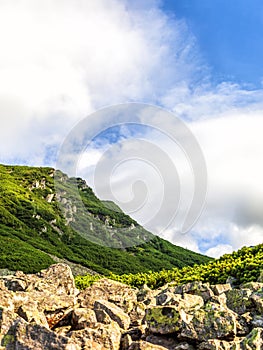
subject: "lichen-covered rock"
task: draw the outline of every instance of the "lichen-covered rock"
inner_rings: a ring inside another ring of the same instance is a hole
[[[233,339],[236,334],[236,319],[234,314],[232,311],[213,303],[207,303],[204,309],[197,310],[193,313],[191,318],[183,320],[182,324],[182,328],[180,332],[180,337],[184,339],[195,340],[201,342],[210,339]]]
[[[48,290],[53,289],[56,295],[62,295],[75,296],[78,292],[75,287],[75,281],[71,270],[68,265],[59,263],[57,264],[51,265],[48,269],[44,270],[37,274],[37,277],[39,277],[38,283],[35,283],[35,289],[41,287],[42,292],[44,290],[43,286],[47,285]]]
[[[243,289],[249,289],[249,290],[254,292],[260,290],[262,290],[263,288],[263,283],[257,282],[248,282],[244,284],[240,287]]]
[[[187,310],[198,309],[202,307],[204,305],[204,301],[202,297],[198,295],[190,294],[184,294],[184,295],[172,293],[169,289],[160,293],[156,296],[156,305],[162,305],[164,306],[169,305],[173,305],[177,306],[178,310],[182,310],[180,309]]]
[[[256,310],[259,314],[263,314],[263,289],[260,289],[255,292],[250,296],[250,300],[252,301],[255,306]]]
[[[73,341],[67,337],[61,336],[46,328],[39,325],[26,323],[25,321],[17,320],[12,326],[3,338],[1,343],[4,345],[7,350],[19,349],[24,350],[43,350],[41,349],[58,350],[62,349],[69,350],[80,350],[81,348],[74,345]]]
[[[232,341],[230,344],[230,342],[214,339],[212,339],[202,343],[198,346],[198,350],[228,350],[232,349]],[[237,346],[236,350],[239,348]]]
[[[186,284],[180,285],[182,286],[175,287],[174,293],[178,293],[184,295],[185,293],[187,294],[191,294],[201,296],[202,298],[205,302],[209,300],[214,294],[211,288],[210,287],[209,283],[203,283],[199,281],[194,281],[196,282],[190,282]]]
[[[240,343],[240,349],[245,350],[258,350],[263,349],[263,329],[261,328],[254,328]],[[231,350],[233,349],[234,350],[236,348],[232,347]]]
[[[182,320],[181,315],[176,306],[157,306],[146,310],[146,323],[148,328],[150,332],[160,334],[169,334],[177,332],[181,329],[181,324]]]
[[[252,292],[248,289],[231,289],[226,292],[226,303],[228,308],[241,315],[244,314],[251,305],[252,304],[249,298]]]
[[[9,330],[12,326],[17,318],[18,315],[17,315],[11,310],[7,308],[2,308],[1,306],[0,311],[0,344],[1,344],[5,336],[8,334]]]

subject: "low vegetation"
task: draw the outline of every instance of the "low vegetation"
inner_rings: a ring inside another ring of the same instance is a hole
[[[263,243],[254,247],[245,247],[231,254],[225,254],[220,258],[201,265],[188,266],[181,268],[174,268],[169,270],[153,271],[131,274],[118,275],[111,273],[109,278],[136,287],[141,287],[146,284],[149,288],[159,288],[167,283],[182,284],[192,281],[197,281],[208,282],[212,284],[225,283],[227,279],[231,276],[235,285],[239,285],[243,283],[257,280],[263,271]],[[102,277],[86,275],[88,276],[80,276],[76,277],[76,283],[79,288],[85,288],[90,285],[96,280]]]

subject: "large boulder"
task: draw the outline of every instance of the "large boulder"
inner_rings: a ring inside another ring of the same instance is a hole
[[[236,318],[232,311],[217,304],[209,302],[204,308],[197,310],[193,313],[191,318],[185,318],[182,323],[182,328],[179,336],[184,339],[193,340],[200,342],[210,339],[225,339],[227,340],[232,339],[235,337],[237,329]]]
[[[78,296],[77,300],[81,307],[93,307],[96,300],[106,300],[117,305],[118,307],[122,308],[124,312],[129,313],[137,302],[137,294],[138,290],[121,283],[104,278],[96,282],[91,286],[80,292]]]
[[[169,334],[178,332],[181,328],[182,320],[182,312],[178,311],[178,307],[171,305],[173,306],[157,306],[146,310],[146,319],[145,317],[146,322],[149,332],[153,333],[162,334]]]

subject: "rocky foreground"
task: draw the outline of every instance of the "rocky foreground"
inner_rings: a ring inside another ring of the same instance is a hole
[[[21,272],[0,278],[0,349],[65,349],[69,350],[92,349],[134,350],[145,349],[159,350],[222,349],[263,349],[263,283],[252,282],[235,289],[229,284],[212,285],[195,282],[179,286],[168,285],[154,291],[146,287],[140,290],[104,278],[82,292],[76,289],[70,268],[63,264],[57,264],[34,275],[27,275]]]

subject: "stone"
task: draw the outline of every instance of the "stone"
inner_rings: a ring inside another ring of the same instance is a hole
[[[157,306],[146,310],[146,323],[148,328],[151,333],[164,334],[169,334],[177,332],[181,329],[181,323],[182,319],[180,314],[176,306]]]
[[[168,349],[162,346],[149,343],[146,341],[139,341],[137,342],[133,342],[129,348],[127,349],[130,350],[166,350]]]
[[[69,266],[65,264],[60,263],[52,265],[47,269],[43,270],[37,274],[39,281],[47,282],[49,291],[51,286],[54,291],[56,291],[56,295],[62,295],[75,296],[78,292],[75,286],[75,281],[71,270]],[[39,287],[44,285],[40,283],[35,285]]]
[[[109,315],[102,309],[95,309],[94,311],[96,316],[97,322],[99,322],[105,324],[110,324],[112,321]]]
[[[108,314],[111,319],[118,323],[119,326],[123,329],[128,329],[128,328],[130,324],[130,317],[126,314],[125,314],[123,310],[114,304],[104,300],[96,300],[94,304],[94,309],[97,310],[103,310]]]
[[[83,329],[89,327],[93,328],[97,322],[96,314],[95,314],[94,310],[82,308],[77,308],[72,310],[71,318],[72,329],[74,330],[78,330]]]
[[[164,291],[166,292],[162,292],[156,296],[156,305],[176,305],[178,308],[178,310],[182,309],[186,310],[197,309],[201,308],[204,304],[204,301],[202,297],[198,295],[190,294],[184,294],[183,296],[180,294],[175,294],[169,291]]]
[[[131,336],[128,334],[126,334],[122,337],[121,342],[121,348],[122,350],[126,350],[130,347],[133,342]]]
[[[255,308],[258,314],[262,314],[263,312],[263,290],[259,290],[256,292],[252,293],[251,297],[250,295],[250,300],[252,301],[255,306]]]
[[[95,300],[106,300],[117,305],[119,307],[126,313],[129,313],[137,302],[137,294],[138,290],[130,287],[121,283],[104,278],[96,282],[91,286],[80,292],[78,296],[77,301],[81,307],[93,307]]]
[[[150,343],[157,345],[162,346],[168,349],[175,349],[178,344],[179,344],[175,337],[167,335],[157,335],[151,334],[146,336],[145,340]]]
[[[227,291],[232,289],[230,284],[228,283],[224,284],[212,285],[211,288],[215,295],[219,296],[221,294],[227,292]]]
[[[263,329],[261,328],[254,328],[240,343],[240,349],[244,350],[247,349],[256,350],[263,349]],[[234,346],[233,349],[234,350]]]
[[[189,344],[186,342],[182,342],[173,348],[175,349],[173,350],[193,350],[195,349],[193,345]]]
[[[181,285],[175,288],[175,289],[174,293],[178,293],[183,295],[187,294],[191,294],[201,296],[202,298],[205,302],[209,300],[214,294],[208,283],[203,283],[199,281],[193,281],[195,282],[190,282],[186,284]]]
[[[263,287],[263,283],[257,282],[248,282],[244,284],[240,287],[243,289],[248,289],[253,292],[255,292],[261,289],[262,291]]]
[[[257,328],[258,327],[263,328],[263,316],[259,315],[255,315],[252,320],[251,323],[253,326],[253,327]]]
[[[156,290],[151,290],[145,286],[139,290],[120,283],[104,278],[82,292],[76,288],[70,267],[61,263],[35,274],[25,274],[20,271],[7,276],[0,277],[0,349],[20,349],[103,350],[129,350],[136,349],[171,350],[228,350],[263,349],[263,290],[261,282],[250,282],[235,288],[227,284],[211,285],[200,282],[192,282],[177,286],[171,283]]]
[[[179,338],[194,340],[200,342],[205,341],[209,339],[223,339],[227,340],[235,338],[236,333],[236,319],[234,313],[226,308],[224,308],[219,305],[212,303],[207,303],[203,309],[197,310],[193,313],[193,317],[189,320],[183,320]]]
[[[146,306],[143,302],[138,302],[134,304],[133,308],[129,313],[130,320],[130,324],[132,327],[139,326],[144,322],[144,321]],[[154,307],[155,303],[150,303],[149,306],[153,305]]]
[[[99,323],[93,328],[86,328],[81,330],[73,331],[68,333],[68,337],[73,341],[73,343],[79,346],[79,349],[92,350],[119,350],[121,339],[121,330],[116,322],[112,321],[111,324],[104,325]]]
[[[232,343],[225,341],[214,339],[212,339],[202,343],[198,346],[198,350],[228,350],[232,349]],[[238,348],[236,349],[238,350]]]
[[[28,302],[20,306],[17,311],[18,315],[20,316],[26,321],[30,323],[34,323],[33,322],[39,325],[41,325],[47,328],[49,328],[49,326],[46,318],[43,312],[42,312],[38,310],[38,306],[36,301],[32,300],[33,301],[28,301]]]
[[[241,315],[247,312],[247,308],[251,306],[251,302],[249,299],[249,297],[251,293],[252,292],[247,289],[231,289],[226,292],[226,303],[228,308]]]
[[[29,324],[24,321],[17,320],[13,326],[9,330],[7,334],[3,337],[2,342],[6,349],[20,349],[35,350],[47,349],[58,350],[62,349],[69,350],[81,350],[81,348],[75,346],[71,339],[57,334],[52,331],[45,328],[39,325],[33,324]]]

